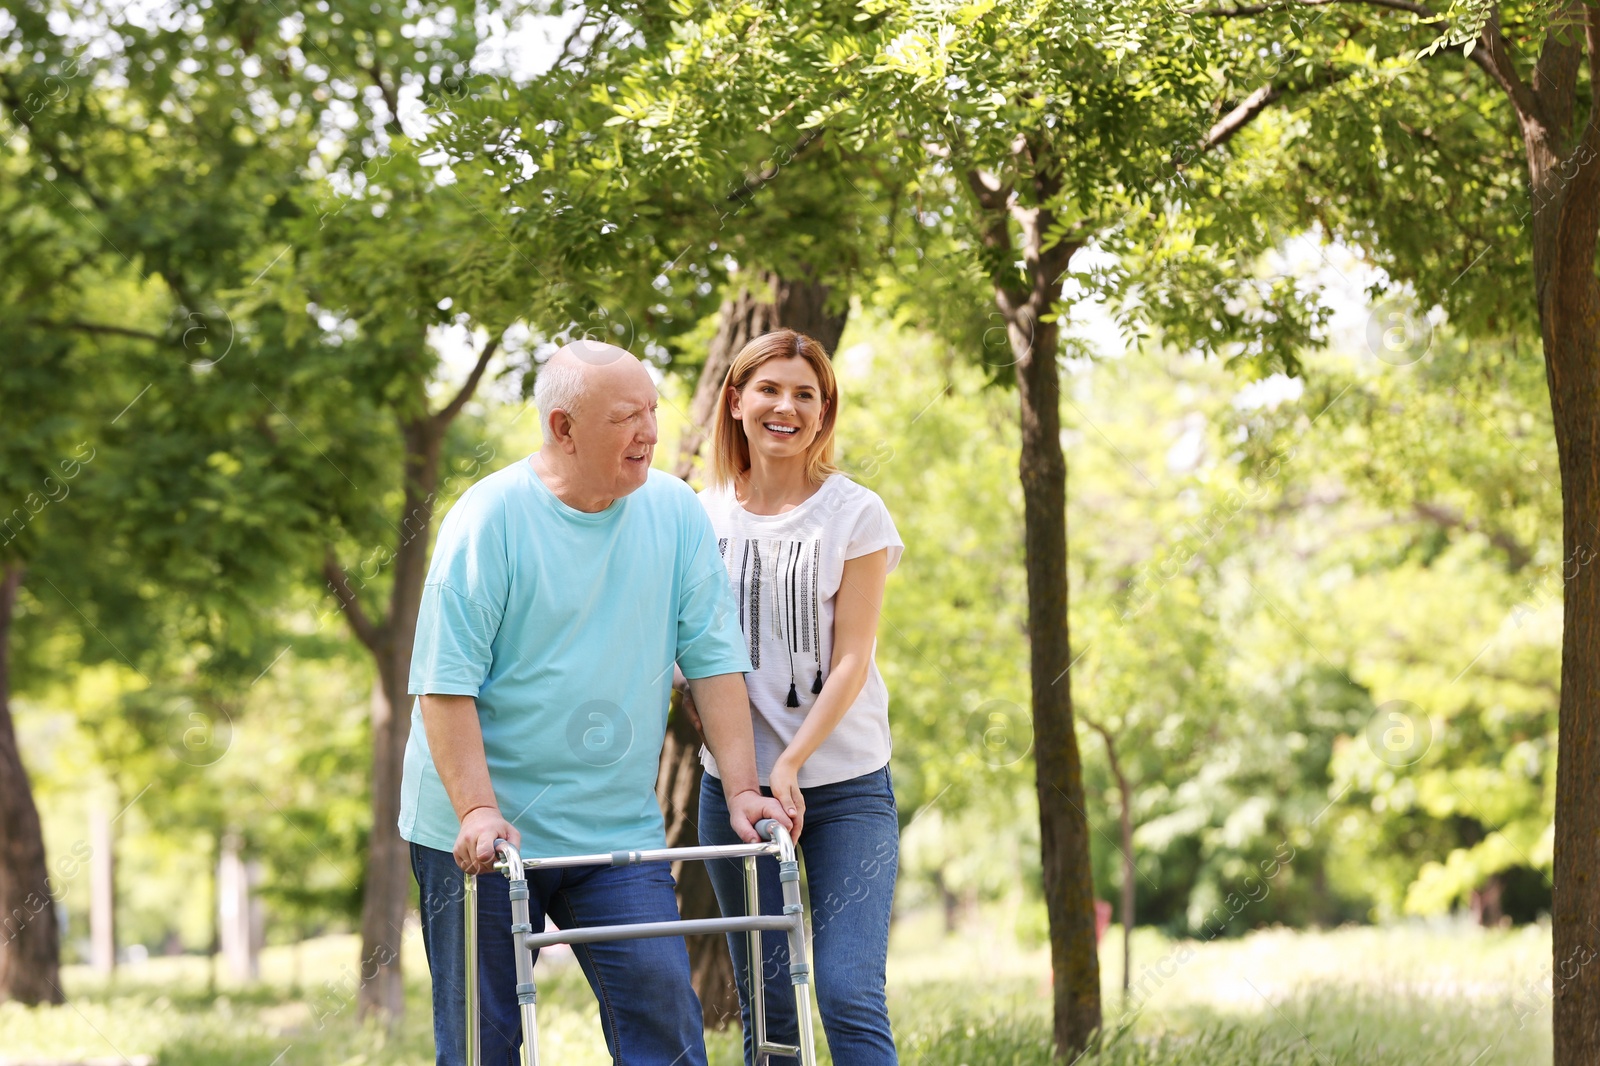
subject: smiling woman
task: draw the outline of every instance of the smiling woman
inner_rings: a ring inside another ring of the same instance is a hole
[[[818,341],[790,330],[778,330],[749,342],[733,362],[724,383],[713,436],[713,485],[700,495],[718,540],[753,669],[746,676],[760,781],[794,820],[810,893],[820,1012],[834,1061],[879,1065],[897,1061],[884,995],[890,909],[898,866],[898,823],[889,772],[888,693],[873,658],[886,577],[903,549],[893,522],[879,496],[839,472],[831,460],[840,397],[833,367]],[[768,1032],[751,1031],[751,968],[744,938],[729,936],[746,1029],[746,1062],[766,1036],[793,1047],[798,1023],[777,978],[789,970],[782,939],[768,936],[759,978],[766,986]],[[722,769],[705,752],[699,822],[702,844],[728,843]],[[744,913],[742,878],[735,862],[711,862],[706,865],[725,915]],[[776,868],[760,878],[762,913],[778,914]]]

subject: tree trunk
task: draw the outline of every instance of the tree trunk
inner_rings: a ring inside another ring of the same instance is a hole
[[[1597,521],[1600,517],[1600,441],[1597,437],[1600,401],[1594,367],[1600,357],[1600,304],[1594,277],[1594,239],[1585,245],[1566,249],[1566,271],[1550,271],[1549,297],[1541,312],[1555,436],[1562,472],[1562,538],[1566,584],[1563,592],[1562,685],[1555,780],[1554,1015],[1556,1066],[1575,1066],[1600,1062],[1600,965],[1589,965],[1600,957],[1600,877],[1594,876],[1600,859],[1600,738],[1594,735],[1600,692],[1600,581],[1597,577]]]
[[[1513,100],[1520,122],[1533,207],[1531,218],[1534,279],[1560,470],[1563,508],[1564,590],[1554,842],[1552,1022],[1555,1066],[1587,1066],[1600,1061],[1600,933],[1595,924],[1600,907],[1600,738],[1596,737],[1597,699],[1600,695],[1600,581],[1596,575],[1600,536],[1600,384],[1596,379],[1600,342],[1600,286],[1595,273],[1596,237],[1600,227],[1600,172],[1591,164],[1600,148],[1593,125],[1578,127],[1580,139],[1567,136],[1575,99],[1575,74],[1537,86],[1533,99]],[[1599,46],[1591,25],[1587,44],[1592,53]]]
[[[363,889],[362,950],[358,1005],[361,1018],[379,1014],[392,1025],[403,1015],[404,997],[401,953],[410,882],[408,848],[398,831],[401,777],[411,721],[411,701],[407,690],[417,621],[426,576],[444,427],[448,424],[427,416],[402,422],[404,449],[404,507],[393,558],[394,569],[388,611],[381,626],[370,629],[365,640],[378,668],[371,701],[373,757],[372,827]]]
[[[1131,985],[1131,938],[1135,923],[1135,886],[1136,868],[1133,856],[1133,828],[1131,814],[1132,789],[1126,777],[1118,769],[1117,776],[1120,798],[1120,811],[1119,816],[1123,857],[1121,892],[1121,920],[1124,932],[1122,987],[1124,1003],[1127,999]]]
[[[750,340],[778,328],[790,328],[814,337],[832,354],[843,332],[848,312],[830,313],[827,308],[828,287],[802,277],[797,280],[764,271],[755,282],[722,304],[718,329],[712,341],[691,403],[690,424],[683,432],[675,474],[688,481],[714,420],[724,379],[736,355]],[[699,757],[701,742],[686,715],[678,713],[675,699],[658,773],[657,794],[664,813],[669,848],[698,845],[698,801],[702,772]],[[700,998],[705,1026],[721,1030],[738,1017],[738,1002],[730,957],[723,937],[695,937],[688,941],[694,986]],[[720,913],[703,863],[674,863],[680,914],[685,918],[716,917]]]
[[[1104,725],[1084,715],[1085,724],[1100,734],[1106,747],[1109,768],[1118,787],[1120,808],[1119,815],[1122,867],[1121,894],[1121,921],[1124,932],[1123,945],[1122,987],[1124,1006],[1131,986],[1131,936],[1135,921],[1135,879],[1137,872],[1133,856],[1131,804],[1132,800],[1132,786],[1120,764],[1113,735]]]
[[[103,976],[110,977],[116,970],[115,873],[114,831],[111,813],[101,800],[95,803],[90,812],[91,866],[90,881],[91,904],[90,908],[91,962],[94,969]]]
[[[0,570],[0,934],[0,1001],[11,999],[30,1005],[63,1003],[59,974],[59,938],[57,916],[51,893],[41,825],[16,738],[10,708],[10,634],[24,567],[13,561]]]
[[[1600,738],[1596,735],[1600,674],[1600,581],[1597,577],[1600,509],[1600,400],[1595,379],[1596,357],[1600,352],[1600,306],[1591,267],[1583,298],[1546,314],[1546,361],[1560,462],[1563,497],[1564,600],[1555,821],[1553,927],[1554,1046],[1556,1066],[1587,1066],[1600,1061],[1600,939],[1595,923],[1600,901]]]
[[[1020,470],[1024,502],[1030,672],[1044,890],[1049,921],[1053,974],[1054,1032],[1058,1055],[1070,1060],[1084,1048],[1102,1024],[1094,904],[1080,755],[1074,728],[1071,695],[1065,500],[1066,467],[1060,437],[1056,324],[1041,322],[1032,306],[1024,305],[1015,317],[1026,329],[1010,328],[1016,352],[1022,435]],[[1029,338],[1022,350],[1018,350],[1018,340]]]
[[[1023,490],[1030,674],[1043,882],[1051,942],[1054,1036],[1057,1057],[1071,1062],[1088,1046],[1102,1022],[1095,908],[1080,758],[1071,701],[1066,520],[1066,463],[1061,443],[1057,313],[1061,313],[1060,280],[1078,246],[1064,241],[1045,247],[1055,217],[1045,207],[1024,205],[1011,190],[989,175],[973,171],[966,178],[979,207],[983,242],[993,270],[996,303],[1005,321],[1017,378],[1021,432],[1020,478]],[[1026,142],[1018,148],[1032,177],[1034,204],[1049,204],[1059,190],[1057,180],[1033,162],[1043,156],[1041,147]],[[1014,263],[1021,258],[1028,287],[1019,286]],[[1012,222],[1020,231],[1021,248],[1013,248]]]

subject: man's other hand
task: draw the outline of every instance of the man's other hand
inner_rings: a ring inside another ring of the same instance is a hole
[[[466,873],[481,874],[492,872],[495,859],[494,843],[496,839],[503,839],[520,848],[520,832],[504,818],[496,807],[478,807],[468,812],[462,820],[461,827],[453,849],[453,855],[459,867]]]
[[[742,840],[749,843],[759,842],[760,838],[754,828],[754,823],[764,818],[773,819],[790,831],[794,838],[798,839],[801,822],[799,818],[791,819],[785,812],[781,803],[754,790],[747,790],[728,797],[731,827]]]

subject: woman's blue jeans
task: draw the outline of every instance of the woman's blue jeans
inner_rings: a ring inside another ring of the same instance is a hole
[[[607,1047],[615,1062],[628,1066],[705,1066],[701,1007],[692,987],[687,951],[682,937],[575,945],[575,955],[598,1000]],[[562,928],[679,919],[669,866],[655,863],[632,867],[590,867],[534,871],[527,875],[533,931],[543,931],[547,914]],[[422,931],[432,979],[436,1060],[440,1066],[457,1066],[465,1062],[464,953],[464,876],[450,853],[411,844],[412,867],[421,891]],[[478,877],[480,966],[481,1042],[484,1064],[517,1066],[521,1039],[513,945],[508,880],[498,873]]]
[[[898,1062],[886,1005],[885,975],[889,926],[898,865],[898,817],[887,767],[861,777],[803,790],[807,808],[798,849],[803,860],[808,888],[813,980],[828,1046],[836,1066],[882,1066]],[[788,978],[788,952],[785,934],[765,932],[763,973],[767,1039],[774,1042],[796,1045],[798,1033],[793,989]],[[720,780],[707,773],[702,782],[699,828],[702,845],[735,844]],[[722,911],[728,917],[746,913],[742,860],[714,860],[706,864]],[[754,1063],[753,1028],[750,1011],[746,933],[728,936],[740,995],[746,1064]],[[761,912],[766,915],[783,913],[776,860],[762,856],[758,861]],[[773,1057],[772,1064],[793,1063],[795,1059]]]

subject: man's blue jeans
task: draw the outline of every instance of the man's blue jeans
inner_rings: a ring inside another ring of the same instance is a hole
[[[598,1000],[606,1043],[614,1062],[630,1066],[705,1066],[701,1004],[692,989],[686,944],[680,937],[578,945],[573,950]],[[531,919],[535,932],[544,930],[546,914],[562,928],[678,919],[673,882],[666,864],[647,864],[633,868],[591,867],[531,872],[528,877]],[[459,1066],[465,1062],[464,951],[464,876],[450,853],[411,844],[412,867],[421,891],[422,932],[432,978],[436,1059],[440,1066]],[[512,934],[508,881],[498,873],[478,877],[480,962],[481,1042],[484,1064],[517,1066],[521,1039]]]
[[[898,866],[898,818],[888,770],[884,769],[851,780],[803,789],[807,809],[799,845],[808,884],[814,983],[828,1045],[835,1066],[893,1066],[897,1057],[886,1006],[885,975],[889,925]],[[763,944],[767,1040],[796,1045],[798,1031],[793,990],[788,978],[788,952],[785,934],[765,933]],[[735,844],[720,780],[707,773],[702,782],[699,829],[701,844]],[[724,915],[745,914],[742,860],[714,860],[706,865]],[[746,933],[728,936],[739,987],[747,1064],[753,1064],[753,1034],[748,991]],[[758,861],[761,912],[781,915],[782,901],[776,861],[763,856]],[[772,1064],[793,1063],[795,1059],[773,1057]]]

